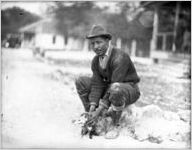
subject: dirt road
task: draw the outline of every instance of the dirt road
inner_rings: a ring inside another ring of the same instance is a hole
[[[3,146],[23,147],[27,146],[32,147],[39,147],[43,146],[47,147],[60,143],[64,144],[70,136],[71,132],[71,126],[70,117],[76,112],[72,110],[80,109],[79,101],[75,99],[72,95],[71,90],[63,84],[58,82],[52,78],[51,74],[54,69],[47,65],[33,58],[31,52],[27,50],[3,50],[3,65],[2,88],[3,90],[2,95],[3,99],[2,103],[3,113]]]
[[[120,137],[114,141],[115,140],[107,140],[102,137],[95,137],[92,141],[86,137],[81,138],[80,133],[80,129],[78,126],[74,126],[71,121],[83,111],[80,101],[75,91],[73,79],[75,75],[71,75],[66,71],[70,69],[77,71],[77,69],[66,68],[65,76],[62,83],[56,79],[57,74],[59,74],[58,68],[43,62],[33,57],[31,51],[27,50],[17,50],[3,49],[2,52],[2,106],[3,115],[2,122],[2,142],[4,148],[61,148],[78,147],[117,148],[121,147],[138,148],[148,147],[152,148],[159,147],[183,147],[186,145],[174,142],[167,143],[165,142],[161,144],[151,143],[147,141],[143,142],[140,142],[130,137]]]

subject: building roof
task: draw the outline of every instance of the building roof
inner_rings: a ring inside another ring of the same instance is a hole
[[[177,3],[181,3],[180,4],[182,8],[186,8],[187,6],[190,7],[190,1],[143,1],[139,4],[141,4],[140,7],[150,8],[159,7],[169,8],[171,9],[175,8]]]
[[[43,18],[45,19],[41,19],[41,20],[25,26],[19,29],[19,32],[30,33],[52,33],[59,34],[57,30],[56,29],[56,21],[54,19],[50,18]]]

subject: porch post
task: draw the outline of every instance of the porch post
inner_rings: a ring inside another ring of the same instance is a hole
[[[158,25],[159,21],[158,16],[158,8],[159,7],[155,6],[154,11],[154,15],[153,26],[153,30],[151,43],[150,52],[150,57],[152,57],[152,52],[155,51],[156,51],[157,38],[158,30]]]
[[[133,41],[132,39],[131,48],[131,56],[134,57],[136,56],[136,43],[137,45],[135,38]]]
[[[180,6],[180,2],[176,2],[176,6],[175,19],[174,26],[173,37],[174,41],[173,39],[172,51],[175,52],[176,48],[176,44],[175,46],[177,33],[177,28],[179,21]]]

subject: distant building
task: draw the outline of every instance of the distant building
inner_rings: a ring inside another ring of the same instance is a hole
[[[181,59],[184,59],[185,57],[189,58],[190,54],[190,42],[185,42],[190,40],[185,40],[185,33],[189,35],[186,39],[190,39],[190,26],[191,26],[190,22],[191,14],[190,1],[166,1],[156,2],[152,1],[154,2],[142,2],[140,7],[142,7],[146,9],[144,10],[149,10],[154,12],[153,25],[153,31],[151,45],[150,52],[150,56],[151,58],[160,59],[169,59],[172,57],[176,58],[176,55],[181,56]]]
[[[21,28],[19,31],[21,32],[22,36],[21,48],[22,47],[29,48],[37,50],[41,53],[42,52],[44,53],[45,51],[54,50],[88,50],[88,43],[82,40],[83,39],[79,39],[72,37],[68,37],[67,44],[65,41],[65,37],[58,32],[56,28],[56,22],[54,19],[50,18],[46,19],[43,19],[39,21],[26,26]]]
[[[57,32],[55,26],[55,22],[51,19],[44,19],[26,26],[21,28],[20,31],[22,34],[23,39],[22,42],[22,47],[38,47],[46,49],[63,49],[65,48],[64,41],[64,37]]]

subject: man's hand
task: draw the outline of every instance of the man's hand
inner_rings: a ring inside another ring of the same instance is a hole
[[[95,111],[96,106],[95,105],[91,105],[90,108],[89,112],[91,112]]]
[[[92,120],[96,119],[101,113],[104,109],[104,107],[103,106],[99,106],[95,111],[89,112],[89,119]]]
[[[99,115],[100,113],[101,112],[97,110],[99,109],[95,110],[97,111],[89,112],[89,119],[92,120],[96,119]]]

